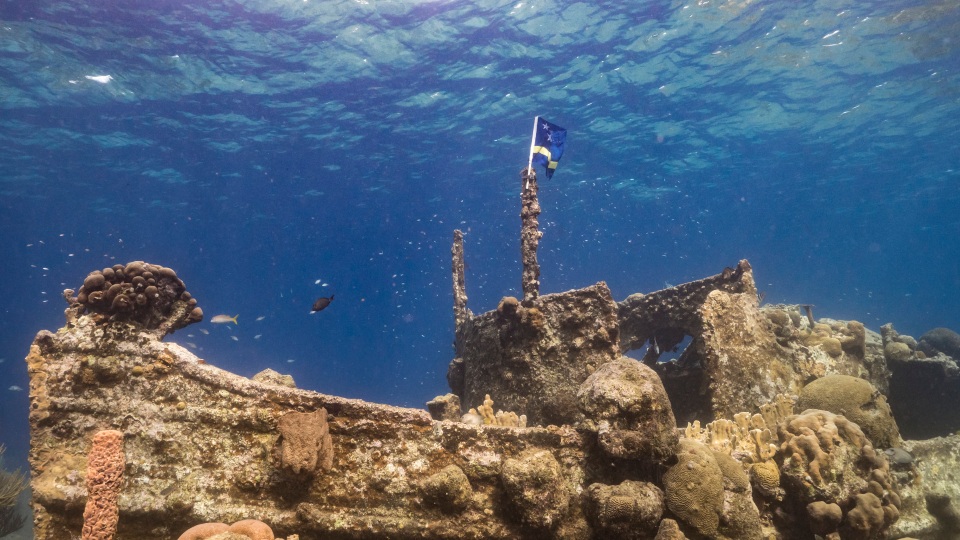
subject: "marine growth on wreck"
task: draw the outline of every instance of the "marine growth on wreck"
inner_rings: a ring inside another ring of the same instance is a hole
[[[942,350],[942,332],[917,341],[886,326],[879,335],[855,321],[813,320],[801,306],[760,305],[750,264],[745,260],[708,278],[616,301],[603,281],[583,289],[542,295],[531,285],[525,299],[504,298],[496,309],[475,315],[466,308],[462,234],[454,242],[455,354],[446,376],[452,393],[437,398],[421,411],[297,390],[292,381],[271,370],[248,380],[209,364],[163,336],[202,318],[202,311],[171,268],[139,261],[90,272],[76,294],[67,290],[67,323],[59,332],[40,331],[29,351],[31,467],[37,538],[166,538],[474,538],[639,539],[948,538],[957,531],[960,494],[949,472],[958,466],[956,418],[939,415],[917,428],[926,440],[903,440],[897,411],[926,406],[903,389],[933,382],[950,389],[956,361]],[[658,359],[685,340],[689,343],[675,359]]]

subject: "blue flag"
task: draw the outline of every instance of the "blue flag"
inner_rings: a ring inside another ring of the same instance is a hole
[[[545,166],[547,179],[551,178],[563,153],[566,136],[566,129],[551,123],[538,116],[535,120],[534,141],[531,149],[532,155],[532,162]]]

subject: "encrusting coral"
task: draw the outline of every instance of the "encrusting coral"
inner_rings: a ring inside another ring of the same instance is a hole
[[[84,511],[84,522],[81,536],[82,540],[112,540],[116,534],[119,515],[118,502],[125,464],[123,448],[123,433],[115,430],[104,430],[94,435],[88,460],[86,481],[87,483],[88,497]]]

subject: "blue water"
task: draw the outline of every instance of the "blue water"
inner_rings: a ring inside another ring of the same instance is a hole
[[[768,302],[814,303],[816,316],[861,320],[874,331],[887,322],[915,337],[936,326],[960,327],[960,4],[948,1],[656,2],[541,0],[336,1],[274,0],[127,3],[12,0],[0,3],[0,354],[0,440],[8,446],[8,461],[23,462],[27,447],[27,390],[24,356],[36,331],[63,326],[61,290],[78,287],[89,270],[140,259],[175,268],[206,314],[239,314],[239,326],[197,324],[169,336],[215,365],[248,376],[268,367],[294,376],[300,388],[417,408],[446,389],[445,374],[453,337],[450,248],[453,229],[465,229],[469,306],[475,313],[493,309],[503,295],[520,296],[519,171],[525,167],[533,118],[539,114],[568,130],[566,151],[552,180],[540,182],[542,292],[558,292],[606,280],[617,298],[715,274],[747,257]],[[336,294],[328,310],[309,316],[314,298]]]

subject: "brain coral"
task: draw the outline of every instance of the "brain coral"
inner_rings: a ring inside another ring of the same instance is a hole
[[[712,452],[705,444],[689,439],[681,439],[676,464],[668,469],[663,478],[667,506],[670,511],[684,522],[694,528],[698,533],[711,538],[717,536],[724,499],[723,482],[723,474]]]
[[[655,485],[644,482],[627,480],[618,485],[592,484],[587,488],[588,517],[601,535],[605,538],[615,538],[627,540],[649,538],[655,534],[665,508],[663,494]]]
[[[161,336],[192,323],[202,320],[203,312],[172,269],[139,261],[134,261],[124,265],[119,264],[92,272],[86,277],[75,298],[71,289],[64,291],[64,295],[70,305],[67,311],[69,317],[76,317],[88,313],[96,314],[98,323],[119,320],[134,322],[147,329],[157,331]]]
[[[842,415],[859,426],[876,448],[887,448],[899,446],[900,442],[899,430],[885,397],[869,382],[861,378],[845,375],[829,375],[812,382],[804,387],[799,396],[798,404],[799,410],[818,409]]]

